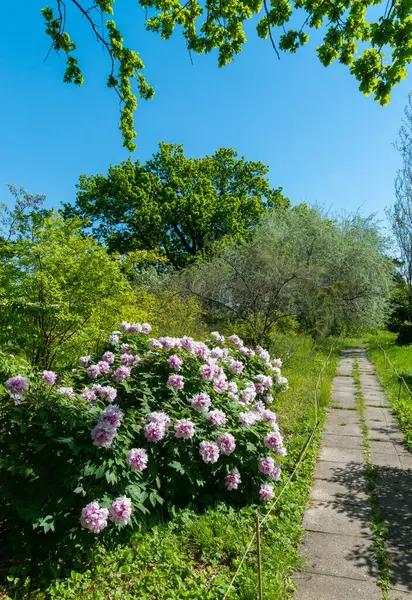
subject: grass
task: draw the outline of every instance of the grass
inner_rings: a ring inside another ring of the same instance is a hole
[[[372,532],[374,557],[378,566],[379,574],[379,584],[382,590],[382,600],[389,600],[388,591],[390,587],[389,558],[386,546],[386,540],[388,529],[387,525],[381,514],[377,498],[376,492],[378,471],[372,463],[370,455],[370,439],[368,435],[368,429],[365,417],[365,407],[364,398],[362,392],[357,359],[354,363],[353,376],[356,389],[356,402],[360,417],[362,436],[365,456],[366,472],[366,476],[369,498],[371,509],[371,521],[370,525]]]
[[[158,526],[145,533],[136,534],[127,546],[108,549],[97,546],[81,567],[67,572],[66,577],[60,579],[46,578],[41,581],[30,572],[24,573],[17,571],[9,575],[8,583],[0,591],[5,599],[42,600],[48,598],[87,600],[171,600],[189,598],[193,600],[222,600],[250,539],[254,532],[256,511],[263,516],[268,507],[249,507],[238,510],[219,504],[201,515],[185,510],[181,511],[173,521]],[[315,349],[312,343],[303,339],[287,357],[284,373],[289,379],[290,389],[277,399],[275,408],[281,429],[286,438],[288,453],[278,491],[288,479],[317,420],[322,424],[330,394],[331,381],[335,371],[337,353],[333,353],[322,371],[328,352]],[[322,428],[319,426],[294,478],[286,489],[261,531],[264,594],[266,598],[285,600],[293,589],[292,574],[301,561],[297,549],[302,533],[301,523],[311,484]],[[256,547],[253,545],[228,596],[229,600],[257,600],[257,570]],[[318,408],[315,407],[314,391],[318,382]]]
[[[397,417],[401,428],[405,436],[405,441],[409,450],[412,451],[412,395],[404,384],[401,385],[399,378],[395,371],[404,378],[408,386],[412,391],[412,346],[396,346],[395,341],[397,335],[387,332],[382,332],[370,338],[368,345],[368,353],[375,366],[378,377],[392,406],[393,411]]]

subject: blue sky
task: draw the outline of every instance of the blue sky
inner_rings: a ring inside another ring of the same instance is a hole
[[[400,157],[392,145],[396,138],[410,86],[410,77],[396,88],[390,105],[384,108],[359,93],[356,82],[345,67],[337,64],[325,69],[316,58],[316,38],[295,55],[283,55],[278,61],[268,41],[258,39],[252,23],[248,28],[248,42],[234,63],[222,69],[217,68],[216,55],[194,56],[192,66],[182,38],[178,35],[166,42],[144,29],[144,15],[134,1],[118,0],[118,25],[131,46],[138,50],[146,66],[145,75],[156,90],[154,101],[141,102],[136,115],[139,147],[132,157],[144,161],[155,151],[159,141],[182,143],[188,156],[202,156],[222,147],[232,147],[248,159],[261,160],[269,165],[272,185],[282,187],[293,202],[317,203],[335,211],[360,209],[365,215],[375,211],[383,217],[383,209],[393,202],[393,183]],[[63,83],[64,60],[53,55],[44,61],[49,46],[40,12],[44,0],[13,0],[2,5],[3,28],[0,40],[0,67],[2,75],[2,91],[0,97],[0,200],[9,201],[6,184],[11,182],[33,193],[46,193],[48,207],[74,200],[76,183],[80,174],[96,174],[127,158],[129,154],[122,146],[118,123],[118,101],[114,93],[106,88],[107,58],[77,16],[68,27],[78,45],[78,56],[85,75],[85,83],[81,88]]]

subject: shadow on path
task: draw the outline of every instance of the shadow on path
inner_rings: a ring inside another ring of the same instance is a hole
[[[384,518],[388,525],[387,548],[390,558],[390,573],[392,586],[412,591],[412,472],[396,468],[374,466],[378,474],[375,492],[382,518]],[[369,503],[357,499],[363,479],[364,468],[357,463],[349,463],[344,467],[336,468],[332,477],[332,481],[345,487],[347,491],[337,494],[333,502],[335,510],[340,513],[344,513],[350,518],[354,518],[360,521],[370,522],[370,512]],[[358,548],[353,549],[351,557],[347,557],[361,567],[369,561],[369,557],[362,552],[362,544],[360,543]]]

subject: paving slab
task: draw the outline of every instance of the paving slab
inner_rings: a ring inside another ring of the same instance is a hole
[[[344,577],[363,580],[371,578],[370,576],[376,577],[378,572],[376,563],[373,557],[373,545],[370,539],[361,539],[357,537],[345,536],[315,532],[307,532],[304,550],[302,553],[302,557],[305,563],[305,572]],[[340,557],[343,559],[337,561],[335,557]]]
[[[389,442],[385,441],[370,441],[370,449],[371,453],[380,453],[393,454],[398,456],[398,452],[396,447],[394,443],[390,441]]]
[[[355,579],[325,575],[308,573],[303,573],[295,578],[297,586],[297,590],[293,596],[294,600],[381,600],[382,596],[380,588],[375,584],[373,580],[363,581]]]
[[[389,593],[389,600],[404,600],[411,599],[412,597],[412,592],[405,592],[397,590],[390,590]]]
[[[355,449],[362,450],[362,438],[359,436],[349,436],[334,434],[324,433],[322,438],[322,442],[325,446],[339,448],[351,448]]]
[[[330,462],[319,460],[315,466],[314,477],[316,479],[326,479],[335,482],[344,482],[354,488],[365,485],[365,481],[366,472],[364,462],[356,463],[352,461],[339,463],[335,462]]]
[[[335,421],[328,420],[324,428],[325,433],[332,434],[336,434],[342,436],[348,435],[349,436],[357,436],[362,437],[362,431],[361,433],[360,423],[345,423],[340,420],[333,420]]]
[[[402,465],[400,459],[398,455],[373,452],[370,455],[371,459],[371,463],[376,466],[382,467],[397,468],[401,469]]]
[[[354,486],[355,482],[345,481],[340,482],[338,481],[333,481],[326,479],[320,479],[314,478],[310,496],[311,500],[331,502],[335,502],[352,497],[354,492],[356,492],[356,498],[368,499],[366,491],[365,481],[359,482]]]
[[[330,462],[362,462],[363,456],[364,454],[362,449],[357,449],[350,447],[350,448],[338,446],[329,446],[324,443],[321,448],[319,456],[320,460],[324,460]]]
[[[371,533],[368,524],[370,520],[370,506],[368,500],[362,500],[353,496],[348,496],[347,498],[341,499],[337,502],[317,501],[310,501],[303,520],[303,526],[306,530],[313,531],[361,537],[370,537]]]

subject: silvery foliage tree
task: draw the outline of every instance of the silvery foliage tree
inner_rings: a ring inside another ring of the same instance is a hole
[[[344,327],[373,326],[383,322],[391,288],[392,264],[385,254],[385,241],[381,236],[373,218],[364,219],[359,216],[347,217],[338,221],[325,218],[320,211],[302,205],[291,210],[279,211],[267,216],[262,220],[251,241],[230,245],[209,261],[200,263],[180,275],[180,285],[189,293],[203,299],[214,317],[244,322],[248,327],[255,342],[263,340],[286,315],[296,317],[303,327],[314,335],[322,335],[340,330]]]
[[[409,320],[411,320],[412,288],[412,93],[410,93],[405,111],[405,118],[401,126],[396,146],[402,158],[402,167],[398,170],[395,182],[395,194],[396,200],[393,208],[388,211],[388,215],[391,221],[393,233],[395,237],[400,254],[401,264],[401,271],[406,282],[409,294],[408,308]]]

